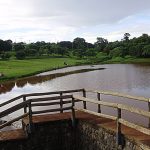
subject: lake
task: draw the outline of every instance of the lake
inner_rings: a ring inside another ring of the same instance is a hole
[[[70,67],[51,71],[39,74],[35,76],[18,80],[19,81],[14,81],[6,83],[1,85],[0,96],[0,103],[1,103],[22,94],[36,92],[45,92],[61,90],[66,90],[83,88],[87,89],[98,90],[104,90],[124,93],[129,94],[135,96],[139,96],[150,97],[150,65],[142,64],[105,64],[107,65],[82,66]],[[145,110],[149,110],[148,109],[147,103],[130,100],[126,99],[107,96],[101,96],[105,101],[129,104],[133,106],[141,108]],[[147,126],[148,122],[148,119],[123,111],[123,118],[125,118],[136,123],[139,123]],[[102,112],[109,114],[116,114],[116,111],[106,107],[102,107]],[[92,110],[96,111],[97,107],[88,103],[88,108]],[[89,97],[96,98],[96,96],[92,94],[88,94]]]

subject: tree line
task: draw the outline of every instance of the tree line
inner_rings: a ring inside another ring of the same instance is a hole
[[[64,56],[68,57],[87,58],[97,58],[102,60],[109,59],[117,57],[122,57],[122,58],[131,56],[134,57],[142,57],[146,58],[150,57],[150,36],[147,34],[143,34],[139,37],[130,39],[130,35],[129,33],[125,33],[120,41],[109,42],[107,39],[101,37],[97,37],[97,39],[95,43],[94,44],[86,42],[87,41],[83,38],[77,37],[72,42],[70,41],[63,41],[55,43],[53,43],[42,41],[38,41],[34,43],[14,42],[11,41],[13,40],[0,40],[0,58],[3,59],[7,60],[11,58],[15,57],[18,59],[23,59],[27,57],[31,58],[31,57],[52,56]]]

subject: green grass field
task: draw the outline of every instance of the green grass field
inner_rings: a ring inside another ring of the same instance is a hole
[[[1,77],[1,82],[5,80],[19,78],[19,77],[23,77],[35,74],[41,72],[54,69],[65,67],[64,63],[65,61],[68,65],[69,66],[80,64],[84,63],[84,60],[80,60],[68,58],[45,58],[43,59],[36,59],[18,60],[0,61],[0,73],[3,73],[4,75],[4,77]]]

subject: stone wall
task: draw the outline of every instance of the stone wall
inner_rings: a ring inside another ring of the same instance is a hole
[[[10,141],[0,143],[0,150],[117,150],[116,140],[116,136],[115,133],[97,126],[92,124],[85,121],[78,121],[76,129],[73,128],[71,124],[71,120],[64,120],[62,121],[57,121],[46,123],[37,124],[34,126],[34,130],[32,134],[25,140]],[[126,139],[124,150],[142,150],[132,141],[128,139]]]

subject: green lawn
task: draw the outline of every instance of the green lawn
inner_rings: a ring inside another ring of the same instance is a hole
[[[1,78],[1,81],[5,80],[10,79],[21,77],[22,77],[38,73],[39,72],[41,72],[58,68],[65,67],[64,62],[66,62],[69,66],[84,63],[84,60],[80,60],[68,58],[46,58],[42,59],[36,59],[18,60],[0,61],[0,73],[3,73],[5,77]]]

